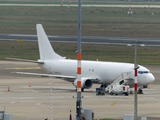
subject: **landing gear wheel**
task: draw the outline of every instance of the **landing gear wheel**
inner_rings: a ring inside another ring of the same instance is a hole
[[[84,92],[84,88],[81,88],[81,91]]]
[[[138,94],[143,94],[143,90],[141,89],[139,89],[138,92]]]
[[[102,87],[106,88],[107,86],[107,84],[102,84],[100,87],[100,88],[104,88]]]
[[[128,96],[128,93],[125,93],[125,96]]]

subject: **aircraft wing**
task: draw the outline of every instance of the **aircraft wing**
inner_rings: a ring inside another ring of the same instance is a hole
[[[13,73],[27,75],[31,75],[40,76],[53,77],[58,78],[62,78],[75,79],[76,77],[75,76],[71,76],[59,75],[47,74],[35,73],[21,72],[11,72]]]
[[[58,78],[71,82],[75,81],[76,77],[74,76],[58,75],[48,74],[35,73],[23,72],[10,72],[13,73],[17,74],[30,75],[40,76],[49,77],[53,77]],[[82,79],[89,79],[94,83],[98,83],[101,81],[97,78],[89,77],[85,78],[87,77],[82,77]]]

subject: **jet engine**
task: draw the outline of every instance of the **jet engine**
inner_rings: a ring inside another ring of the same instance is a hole
[[[81,88],[85,88],[88,89],[92,87],[92,81],[90,79],[86,78],[81,78]],[[77,78],[74,82],[74,86],[77,87]]]

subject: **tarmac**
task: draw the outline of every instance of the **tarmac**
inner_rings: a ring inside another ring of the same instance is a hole
[[[0,111],[3,111],[5,108],[5,113],[9,113],[13,114],[13,120],[43,120],[46,118],[51,119],[50,103],[51,99],[50,94],[50,80],[52,80],[52,89],[53,87],[52,95],[53,107],[52,112],[53,120],[65,120],[69,119],[70,109],[72,114],[72,119],[75,119],[76,111],[76,98],[75,98],[77,94],[73,85],[69,82],[58,79],[53,78],[36,76],[25,75],[21,75],[10,73],[16,71],[20,71],[42,73],[47,73],[39,67],[36,63],[19,62],[11,61],[0,61]],[[96,96],[95,88],[99,87],[101,85],[96,85],[94,84],[90,92],[86,89],[82,94],[83,98],[82,99],[82,105],[83,109],[90,109],[94,111],[94,118],[108,118],[123,119],[123,114],[134,114],[134,94],[130,94],[129,96],[120,95],[116,96],[107,95],[103,96]],[[160,85],[159,87],[160,79],[160,65],[148,65],[144,66],[151,70],[156,79],[154,83],[150,84],[150,89],[144,89],[144,94],[138,94],[138,115],[139,117],[143,116],[150,117],[146,120],[160,120]]]

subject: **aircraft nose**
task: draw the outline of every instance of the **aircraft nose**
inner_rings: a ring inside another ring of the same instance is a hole
[[[154,78],[153,74],[149,73],[151,74],[148,74],[146,79],[147,79],[148,84],[154,82],[155,80],[155,76]]]

